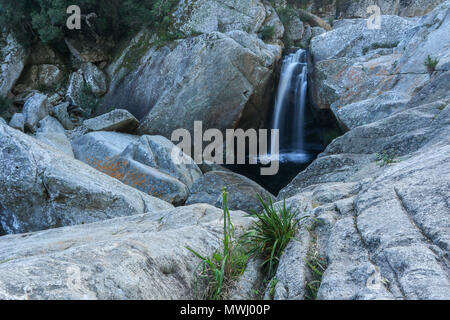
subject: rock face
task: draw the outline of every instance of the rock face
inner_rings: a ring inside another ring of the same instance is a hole
[[[365,22],[360,20],[348,20],[336,29],[316,37],[312,41],[311,48],[316,64],[312,77],[314,92],[313,101],[318,108],[331,108],[344,129],[351,129],[404,110],[408,101],[429,81],[430,77],[424,64],[428,56],[439,59],[434,76],[448,70],[450,63],[448,54],[450,25],[449,3],[447,1],[417,23],[399,17],[382,16],[382,30],[369,30],[364,27]]]
[[[16,82],[19,78],[25,65],[28,54],[28,50],[18,43],[18,41],[10,34],[6,35],[1,33],[0,37],[0,96],[5,97],[10,91],[14,86]]]
[[[243,176],[232,172],[218,171],[211,171],[203,175],[192,187],[189,197],[186,202],[186,204],[202,203],[207,203],[218,207],[222,207],[222,188],[227,186],[227,191],[229,194],[229,208],[236,211],[236,207],[248,212],[254,210],[258,211],[262,208],[256,196],[260,195],[265,199],[270,198],[268,197],[275,198],[270,193],[258,184]]]
[[[222,210],[203,204],[162,211],[156,211],[149,209],[147,214],[118,218],[102,222],[28,234],[25,238],[17,234],[0,238],[0,271],[2,275],[0,282],[0,299],[117,299],[140,299],[194,299],[195,272],[200,260],[186,249],[186,245],[205,256],[211,256],[220,246],[222,240],[223,214]],[[252,220],[242,212],[231,212],[231,218],[238,234],[248,228]]]
[[[171,205],[123,184],[115,179],[111,178],[80,162],[57,152],[37,140],[7,126],[0,123],[0,162],[2,170],[0,170],[0,225],[3,233],[19,233],[77,224],[88,223],[120,216],[125,216],[143,213],[151,210],[168,209]]]
[[[195,33],[207,33],[217,31],[222,32],[226,32],[234,30],[239,30],[251,33],[256,33],[262,26],[266,19],[266,6],[259,0],[244,0],[240,1],[226,0],[216,1],[218,0],[204,0],[186,1],[182,0],[177,7],[177,10],[172,14],[175,20],[174,27],[182,32],[186,34]]]
[[[97,66],[92,63],[88,62],[88,63],[83,64],[81,69],[83,72],[84,78],[86,82],[90,88],[93,93],[99,96],[104,95],[108,89],[108,85],[106,75]]]
[[[397,15],[406,17],[421,16],[431,11],[445,0],[371,0],[332,0],[324,1],[308,0],[301,3],[310,11],[322,17],[330,17],[330,16],[341,19],[344,18],[366,18],[370,16],[367,10],[369,6],[375,5],[379,6],[382,14],[387,15]],[[283,0],[277,1],[277,3],[282,4]]]
[[[225,34],[214,32],[178,41],[160,48],[151,45],[149,37],[141,33],[116,62],[109,67],[108,71],[112,79],[111,89],[104,99],[104,106],[113,107],[127,106],[128,110],[141,120],[139,131],[145,134],[157,134],[170,138],[173,131],[179,128],[192,129],[195,120],[203,121],[203,128],[214,128],[223,129],[236,127],[239,123],[247,125],[256,122],[257,127],[269,110],[274,63],[280,58],[281,50],[279,46],[265,44],[255,36],[241,31],[233,31]],[[131,73],[129,73],[129,60],[137,55],[142,52],[136,67],[131,66]]]
[[[117,109],[107,113],[84,121],[83,125],[90,130],[95,131],[119,131],[128,132],[132,133],[139,125],[139,121],[131,114],[127,110],[121,109]]]
[[[450,231],[448,200],[450,175],[449,157],[450,153],[450,71],[446,70],[447,54],[439,50],[434,53],[441,57],[437,73],[430,78],[419,64],[427,50],[446,45],[448,39],[449,0],[421,20],[421,24],[402,41],[398,62],[397,86],[405,81],[417,81],[415,90],[405,92],[408,96],[393,96],[403,91],[398,87],[374,99],[375,104],[366,102],[367,92],[357,92],[352,99],[363,102],[353,104],[343,120],[349,127],[349,132],[333,141],[321,155],[304,171],[299,174],[278,196],[279,200],[286,198],[287,205],[301,214],[313,217],[315,228],[309,228],[309,234],[299,237],[301,245],[291,244],[280,261],[288,261],[289,269],[280,262],[276,292],[279,298],[300,299],[305,297],[304,289],[308,283],[305,247],[316,248],[327,264],[318,293],[318,299],[450,299],[449,265]],[[352,65],[362,60],[357,56],[343,62],[338,58],[329,59],[327,63],[348,63]],[[361,112],[365,107],[371,107],[372,116],[367,116],[368,112]],[[330,67],[330,77],[337,73]],[[396,106],[396,101],[403,101]]]
[[[161,136],[146,136],[140,137],[118,133],[100,132],[93,132],[74,140],[73,145],[76,158],[109,175],[137,189],[176,205],[182,205],[188,197],[188,188],[200,177],[202,173],[193,160],[182,153],[172,142]],[[181,160],[177,163],[173,160]]]

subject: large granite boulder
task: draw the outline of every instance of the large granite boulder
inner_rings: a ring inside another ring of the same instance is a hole
[[[243,210],[250,213],[253,211],[258,211],[262,209],[262,207],[258,199],[258,195],[262,197],[266,200],[269,198],[273,198],[275,197],[258,184],[243,176],[232,172],[218,171],[211,171],[204,174],[191,188],[189,197],[185,204],[206,203],[219,207],[222,207],[222,188],[226,186],[229,197],[229,208],[232,210]]]
[[[262,26],[266,19],[266,8],[262,1],[258,0],[244,0],[240,1],[228,0],[204,0],[188,1],[181,0],[174,13],[172,14],[174,19],[174,28],[188,35],[192,33],[207,33],[217,31],[222,32],[226,32],[234,30],[239,30],[251,33],[256,33]]]
[[[204,284],[198,283],[196,268],[201,261],[186,248],[190,247],[208,258],[222,245],[223,211],[205,204],[201,204],[164,211],[158,211],[148,208],[147,213],[95,223],[21,235],[11,235],[0,238],[0,299],[49,299],[66,300],[70,299],[127,300],[194,299],[196,290],[204,290]],[[254,220],[241,211],[231,211],[231,217],[237,235],[242,234]]]
[[[28,55],[28,50],[19,43],[12,34],[5,34],[0,31],[0,96],[6,97],[11,90],[20,76],[25,65]]]
[[[70,225],[88,223],[120,216],[125,216],[142,213],[152,210],[167,209],[172,207],[170,204],[150,196],[126,185],[82,163],[54,150],[43,143],[5,125],[0,124],[0,233],[20,233]]]
[[[188,196],[188,189],[202,174],[197,165],[177,147],[170,141],[160,136],[145,136],[141,137],[118,133],[106,132],[93,132],[75,139],[72,143],[76,158],[109,175],[135,188],[174,204],[179,205],[183,204]]]
[[[151,37],[143,32],[139,34],[117,60],[107,69],[112,80],[111,88],[104,98],[104,108],[125,107],[141,121],[139,131],[144,134],[160,135],[170,138],[174,129],[183,128],[193,131],[194,120],[203,121],[203,128],[217,128],[221,130],[242,126],[246,127],[252,124],[258,127],[270,110],[272,91],[273,69],[281,54],[280,46],[266,44],[255,35],[250,35],[241,31],[232,31],[225,34],[216,32],[176,41],[164,46],[155,46]]]

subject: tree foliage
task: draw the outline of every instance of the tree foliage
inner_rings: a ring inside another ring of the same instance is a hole
[[[82,15],[82,26],[80,32],[88,34],[92,31],[103,37],[108,37],[112,36],[116,39],[123,37],[129,32],[133,32],[143,27],[151,27],[160,31],[169,29],[171,24],[170,14],[179,0],[20,0],[0,0],[0,25],[4,26],[15,33],[18,38],[25,43],[38,38],[45,43],[55,43],[59,42],[72,31],[66,28],[66,22],[69,15],[65,12],[70,5],[79,5]],[[96,18],[90,20],[92,29],[85,23],[84,16],[94,13]]]

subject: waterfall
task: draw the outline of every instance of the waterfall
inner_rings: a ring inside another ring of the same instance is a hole
[[[279,84],[276,97],[275,104],[272,129],[280,129],[280,153],[284,153],[284,158],[288,157],[291,160],[303,161],[307,156],[304,147],[304,118],[307,95],[307,58],[305,50],[299,48],[299,50],[284,57],[282,65]],[[271,141],[271,156],[277,151],[273,148],[275,141]]]

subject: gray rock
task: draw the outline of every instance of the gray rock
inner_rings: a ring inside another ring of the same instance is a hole
[[[83,73],[85,81],[93,93],[99,96],[103,95],[107,92],[108,88],[107,78],[103,71],[98,68],[97,66],[92,63],[83,64],[81,69]]]
[[[73,149],[76,158],[85,162],[87,158],[91,157],[100,161],[119,155],[132,143],[138,141],[139,137],[133,135],[114,132],[91,132],[76,138],[72,142]]]
[[[299,17],[295,15],[290,17],[289,16],[288,24],[287,22],[285,26],[286,30],[286,37],[289,41],[294,42],[302,39],[303,38],[305,29],[303,23]]]
[[[147,214],[142,214],[95,223],[57,229],[23,235],[12,235],[0,238],[0,271],[2,275],[0,282],[0,299],[26,299],[41,300],[48,299],[67,300],[71,299],[128,300],[195,299],[196,288],[201,292],[205,289],[203,284],[195,288],[197,278],[196,267],[202,262],[186,248],[188,246],[205,256],[210,256],[219,249],[222,241],[223,215],[222,210],[202,204],[161,211],[149,209]],[[237,235],[242,234],[254,222],[244,212],[231,212],[231,216]]]
[[[22,46],[12,34],[5,35],[2,31],[0,35],[0,96],[6,96],[11,90],[14,86],[16,82],[19,78],[25,65],[28,55],[28,50]]]
[[[416,26],[416,22],[396,16],[381,16],[383,25],[381,29],[371,29],[367,28],[367,21],[363,19],[359,20],[352,20],[352,23],[334,30],[332,30],[314,38],[311,43],[311,51],[316,61],[330,59],[334,59],[342,57],[356,57],[361,56],[365,52],[376,47],[395,47],[405,38],[405,33]]]
[[[77,71],[72,73],[69,78],[69,83],[66,94],[66,98],[71,104],[83,107],[81,99],[82,91],[84,87],[85,84],[82,71],[81,69]]]
[[[371,15],[367,11],[368,7],[372,5],[376,5],[380,7],[381,13],[385,15],[397,15],[407,17],[422,16],[446,0],[410,0],[406,1],[400,0],[376,0],[340,1],[326,1],[326,2],[311,0],[307,0],[301,4],[306,5],[308,10],[322,17],[336,17],[340,19],[345,18],[349,19],[358,18],[367,18]],[[281,3],[284,1],[276,1]]]
[[[389,34],[391,27],[378,30],[367,30],[363,28],[363,22],[350,20],[337,29],[314,38],[312,46],[312,51],[317,60],[312,77],[313,95],[314,104],[318,107],[325,109],[333,105],[333,109],[339,119],[339,110],[346,110],[344,116],[352,122],[365,112],[361,122],[349,125],[357,125],[378,119],[398,110],[397,106],[404,108],[403,102],[413,96],[431,80],[423,63],[428,55],[440,59],[434,77],[447,71],[449,63],[446,48],[450,43],[450,16],[447,11],[450,3],[445,2],[418,22],[411,20],[405,20],[401,23],[400,17],[390,17],[382,20],[387,26],[391,22],[403,24],[403,33]],[[383,112],[377,113],[377,117],[370,116],[373,104]],[[386,48],[387,44],[395,39],[394,48]],[[395,97],[382,102],[386,95]],[[375,32],[367,37],[366,32]],[[399,96],[400,104],[395,103]],[[358,39],[357,34],[365,36]],[[408,29],[411,24],[417,26]],[[354,109],[356,114],[351,114]],[[346,107],[351,104],[350,108]]]
[[[15,129],[19,130],[23,132],[24,130],[24,117],[22,113],[15,113],[12,117],[9,123],[9,126]]]
[[[304,300],[305,296],[307,276],[307,267],[306,263],[307,259],[307,253],[310,241],[310,234],[304,230],[299,235],[288,244],[280,260],[278,268],[275,277],[276,283],[272,289],[269,284],[267,290],[266,299],[269,297],[275,300]],[[271,297],[270,291],[273,291],[273,297]]]
[[[23,109],[23,113],[24,119],[25,129],[34,132],[37,127],[37,123],[44,118],[49,115],[48,106],[48,100],[47,96],[39,93],[36,93],[26,100]]]
[[[144,34],[140,35],[115,63],[107,69],[112,80],[111,87],[104,99],[103,107],[125,107],[142,121],[138,131],[143,134],[160,135],[170,138],[174,129],[183,128],[193,131],[194,120],[203,121],[203,129],[212,128],[224,129],[235,127],[239,122],[258,125],[269,111],[273,70],[275,63],[281,56],[281,48],[278,46],[266,44],[255,36],[241,31],[234,31],[227,34],[214,32],[196,37],[180,40],[160,48],[152,46],[152,40]],[[145,53],[137,59],[137,65],[127,66],[127,61],[138,55],[136,47]]]
[[[138,126],[139,122],[131,113],[126,110],[122,109],[117,109],[112,111],[94,118],[88,119],[83,122],[84,126],[93,131],[119,131],[132,133]]]
[[[68,130],[72,130],[74,126],[70,118],[67,108],[69,107],[70,103],[66,102],[57,105],[51,108],[50,107],[50,112],[52,116],[53,116],[62,124],[64,128]]]
[[[77,224],[88,223],[116,217],[143,213],[148,211],[171,208],[171,205],[123,184],[115,179],[111,178],[80,162],[55,151],[37,140],[7,126],[0,124],[0,162],[2,169],[0,173],[0,196],[1,202],[0,225],[5,233],[19,233]]]
[[[261,295],[260,291],[263,285],[263,275],[261,270],[261,266],[262,262],[260,259],[250,259],[248,262],[245,270],[235,285],[226,300],[258,300],[259,296]]]
[[[60,151],[70,156],[70,157],[74,157],[72,149],[71,144],[65,133],[64,127],[58,122],[58,120],[50,116],[48,116],[41,120],[38,124],[38,128],[36,132],[36,139],[47,144],[55,149]]]
[[[184,203],[188,195],[188,188],[185,182],[189,185],[202,174],[191,158],[184,164],[176,165],[171,158],[172,148],[176,147],[171,142],[160,137],[151,137],[145,136],[141,138],[134,136],[119,133],[107,132],[93,132],[76,139],[72,142],[76,158],[90,165],[96,169],[117,179],[130,186],[171,203],[179,205]],[[177,155],[182,151],[178,150]]]
[[[222,207],[222,188],[226,186],[228,193],[229,207],[232,210],[238,209],[249,212],[252,210],[259,210],[262,208],[258,200],[257,196],[260,195],[265,199],[274,197],[266,190],[248,178],[232,172],[216,171],[212,171],[205,174],[195,182],[190,191],[190,195],[185,204],[203,203],[207,203],[218,207]]]
[[[264,5],[266,12],[266,18],[262,27],[262,28],[267,27],[273,28],[273,34],[272,39],[282,39],[285,31],[285,29],[277,14],[275,10],[269,3],[265,2]]]
[[[207,33],[217,31],[222,32],[226,32],[234,30],[239,30],[251,33],[255,33],[260,29],[264,22],[267,14],[265,5],[259,0],[244,0],[240,1],[226,0],[216,1],[218,0],[200,0],[188,2],[181,0],[177,6],[177,8],[173,14],[175,28],[188,35],[192,33]]]
[[[193,185],[194,182],[202,176],[202,172],[192,158],[191,158],[185,154],[169,140],[161,136],[143,136],[137,141],[132,143],[122,152],[122,156],[132,159],[144,164],[155,168],[181,181],[189,188]]]
[[[401,93],[393,92],[386,92],[376,97],[346,105],[338,109],[335,104],[330,105],[333,112],[342,125],[345,130],[352,129],[358,126],[374,122],[380,119],[388,117],[388,116],[404,110],[409,106],[407,104],[410,100],[410,96]]]

